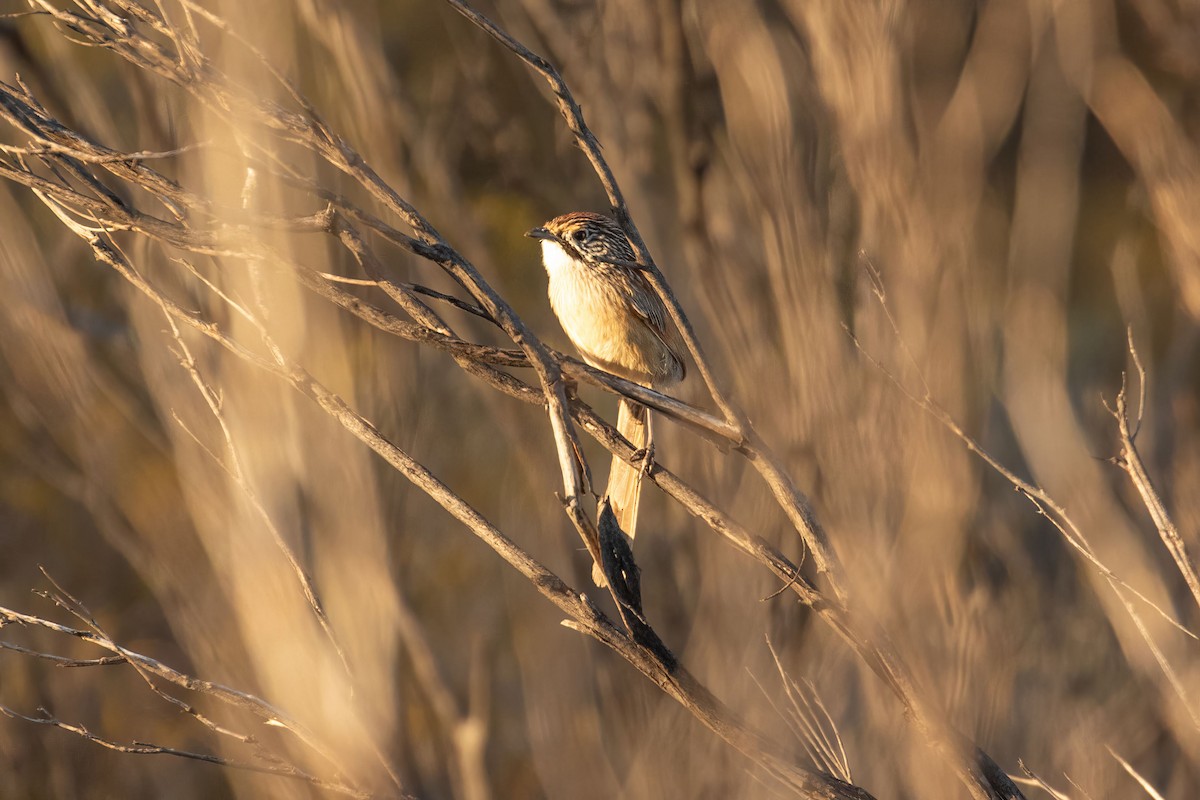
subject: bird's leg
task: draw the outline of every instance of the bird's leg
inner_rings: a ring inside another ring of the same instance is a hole
[[[648,407],[643,406],[643,410],[646,416],[646,445],[635,450],[631,456],[631,463],[636,463],[643,474],[650,476],[655,460],[655,446],[653,438],[652,415]]]

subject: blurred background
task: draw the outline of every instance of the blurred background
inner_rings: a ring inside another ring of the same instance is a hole
[[[1145,417],[1137,442],[1166,507],[1193,550],[1200,525],[1200,6],[1181,0],[758,0],[494,0],[476,6],[561,70],[610,161],[641,230],[733,396],[810,496],[846,568],[853,604],[874,614],[947,717],[1012,774],[1019,759],[1070,798],[1135,797],[1142,791],[1105,748],[1122,756],[1168,799],[1200,795],[1200,645],[1109,584],[1031,504],[893,384],[940,403],[996,459],[1064,506],[1106,567],[1194,630],[1200,614],[1127,476],[1109,460],[1120,452],[1111,405],[1130,363],[1127,330],[1147,370]],[[183,367],[162,312],[102,264],[24,186],[0,182],[0,605],[69,622],[31,589],[48,588],[38,564],[85,604],[117,642],[193,674],[258,694],[336,743],[335,763],[381,787],[380,753],[418,797],[775,797],[756,769],[610,651],[558,624],[561,615],[495,554],[297,392],[190,337],[199,371],[215,390],[246,480],[271,525],[219,464],[224,434]],[[570,350],[549,308],[538,251],[522,232],[567,210],[607,210],[607,200],[539,78],[447,5],[433,0],[263,0],[253,3],[204,2],[300,87],[328,123],[463,253],[547,343]],[[840,733],[854,782],[882,798],[959,798],[965,793],[887,688],[768,573],[649,487],[636,546],[648,617],[683,663],[739,714],[806,758],[778,711],[786,698],[767,641],[792,679],[812,682]],[[578,589],[590,592],[590,563],[553,492],[562,488],[544,411],[501,396],[438,352],[383,335],[272,275],[228,261],[212,274],[263,309],[274,340],[522,546]],[[263,136],[250,125],[229,127],[177,87],[100,49],[81,47],[43,15],[0,20],[0,80],[19,75],[54,117],[124,152],[207,145],[155,165],[201,196],[237,199],[245,178],[220,145]],[[0,798],[326,796],[304,784],[186,761],[113,753],[61,731],[0,717]],[[147,741],[243,759],[246,751],[157,698],[130,668],[70,669],[0,651],[0,704],[32,716],[38,707],[117,741]],[[662,422],[656,457],[794,560],[804,557],[798,538],[745,461]],[[221,304],[159,245],[128,237],[129,257],[186,306],[219,315]],[[355,695],[271,534],[272,525],[311,569],[354,671]],[[200,24],[207,55],[268,98],[279,95],[227,32]],[[278,232],[271,244],[321,271],[357,275],[346,253],[309,235]],[[195,704],[320,773],[329,767],[297,744],[197,697]],[[379,245],[389,276],[452,290],[436,266]],[[61,638],[5,628],[4,640],[80,658],[101,653]],[[497,330],[448,308],[446,318],[462,336],[504,346]],[[291,151],[288,165],[333,187],[345,179]],[[615,400],[584,387],[583,396],[612,418]],[[711,407],[695,376],[677,393]],[[259,334],[229,315],[219,319],[247,341]],[[600,479],[609,459],[589,442],[588,455]],[[296,202],[265,180],[263,201]],[[27,144],[5,125],[0,142]]]

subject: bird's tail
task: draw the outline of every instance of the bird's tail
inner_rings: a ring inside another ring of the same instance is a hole
[[[615,455],[611,464],[607,493],[618,523],[623,531],[632,539],[636,534],[638,511],[640,501],[642,474],[640,467],[628,463]],[[630,442],[635,450],[647,447],[648,409],[638,403],[622,398],[619,405],[617,424],[617,431]]]
[[[636,534],[641,491],[642,471],[638,465],[631,465],[614,454],[611,465],[606,493],[620,528],[632,539]],[[622,398],[619,405],[617,423],[617,431],[629,441],[635,450],[647,447],[649,438],[649,409],[638,403]],[[605,585],[599,565],[594,565],[593,576],[598,587]]]

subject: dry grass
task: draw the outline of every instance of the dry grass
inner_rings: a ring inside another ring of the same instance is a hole
[[[20,651],[0,651],[0,705],[29,719],[0,719],[0,797],[327,796],[329,792],[454,797],[850,796],[813,771],[832,770],[877,797],[1005,796],[987,757],[1020,781],[1025,797],[1194,797],[1200,785],[1200,618],[1193,555],[1200,541],[1200,146],[1196,137],[1200,14],[1165,0],[1020,0],[982,4],[821,0],[569,3],[499,0],[478,9],[559,69],[604,150],[581,153],[542,76],[445,2],[149,2],[134,30],[179,59],[82,46],[138,8],[126,0],[34,3],[107,24],[71,30],[43,14],[0,19],[0,67],[8,120],[0,130],[0,459],[0,607],[63,623],[87,638],[0,616],[3,643],[78,660],[116,654],[120,663],[63,668]],[[614,390],[555,352],[570,350],[545,301],[545,275],[522,231],[568,209],[608,209],[618,183],[636,228],[693,326],[713,383],[693,369],[663,425],[637,543],[643,615],[591,588],[589,572],[604,542],[573,453],[606,463]],[[292,776],[106,751],[75,732],[33,726],[50,719],[126,747],[137,740]],[[20,101],[58,121],[87,140],[37,140],[11,109]],[[281,716],[210,690],[190,692],[158,667],[254,695]],[[579,383],[580,402],[555,379],[559,369]],[[27,593],[48,588],[63,608]]]

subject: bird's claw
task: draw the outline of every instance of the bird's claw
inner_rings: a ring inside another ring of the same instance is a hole
[[[562,383],[565,395],[568,401],[573,401],[578,399],[578,383],[575,379],[564,374],[560,374],[560,379]]]
[[[630,459],[631,463],[637,464],[641,472],[648,476],[651,474],[655,461],[655,445],[652,443],[646,447],[639,448],[633,452]]]

